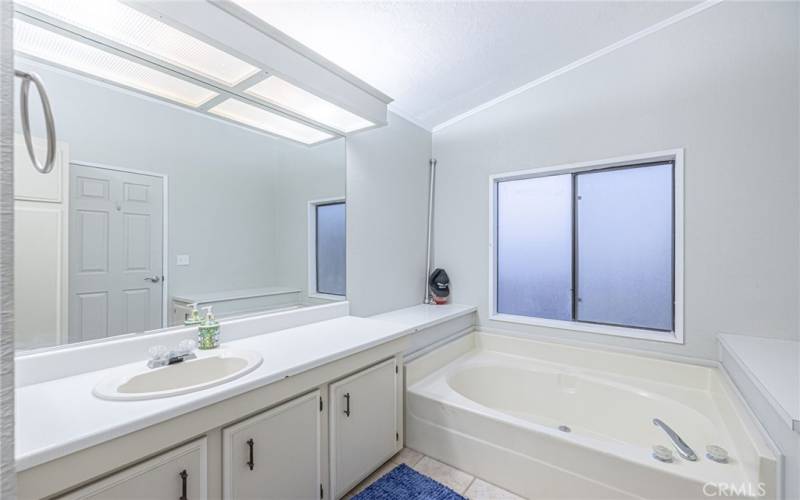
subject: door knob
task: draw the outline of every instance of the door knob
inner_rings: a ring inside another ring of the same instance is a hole
[[[147,281],[149,281],[153,283],[157,283],[160,281],[160,277],[154,275],[154,276],[143,278]]]

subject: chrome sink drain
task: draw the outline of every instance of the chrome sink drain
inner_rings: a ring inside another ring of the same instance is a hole
[[[571,432],[571,428],[569,426],[565,425],[560,425],[558,428],[560,431],[568,433]]]

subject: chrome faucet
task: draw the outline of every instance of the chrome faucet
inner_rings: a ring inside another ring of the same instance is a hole
[[[681,456],[685,459],[692,461],[697,461],[697,456],[691,447],[688,446],[683,440],[674,430],[661,420],[657,418],[653,419],[653,424],[663,429],[673,443],[679,454]]]
[[[185,339],[178,344],[177,348],[173,350],[169,350],[166,346],[160,345],[153,346],[149,350],[151,358],[146,365],[150,368],[156,368],[170,365],[197,358],[193,351],[197,345],[195,341],[189,339]]]

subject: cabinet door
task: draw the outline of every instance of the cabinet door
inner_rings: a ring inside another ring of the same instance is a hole
[[[55,162],[51,174],[43,175],[36,171],[29,157],[22,134],[14,134],[14,242],[15,252],[14,267],[15,346],[21,350],[47,347],[64,343],[67,339],[68,278],[67,243],[69,164],[68,159],[68,144],[58,141]],[[46,156],[46,142],[44,138],[33,137],[33,146],[38,159]]]
[[[397,376],[395,359],[391,359],[355,374],[330,386],[331,480],[335,498],[339,498],[382,464],[399,449],[397,419]]]
[[[61,498],[72,500],[82,499],[137,500],[145,499],[152,500],[197,500],[207,498],[206,438],[202,438],[166,453],[160,455],[75,491]]]
[[[321,438],[320,393],[316,391],[239,423],[223,430],[223,482],[224,498],[240,500],[255,499],[297,499],[308,500],[320,497]]]

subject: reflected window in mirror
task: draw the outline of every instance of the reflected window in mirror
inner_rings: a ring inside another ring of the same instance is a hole
[[[315,255],[309,257],[309,262],[313,268],[309,270],[310,283],[309,288],[313,296],[324,298],[336,297],[341,298],[345,297],[346,283],[346,205],[344,199],[310,201],[310,218],[309,225],[311,229],[309,247]]]

